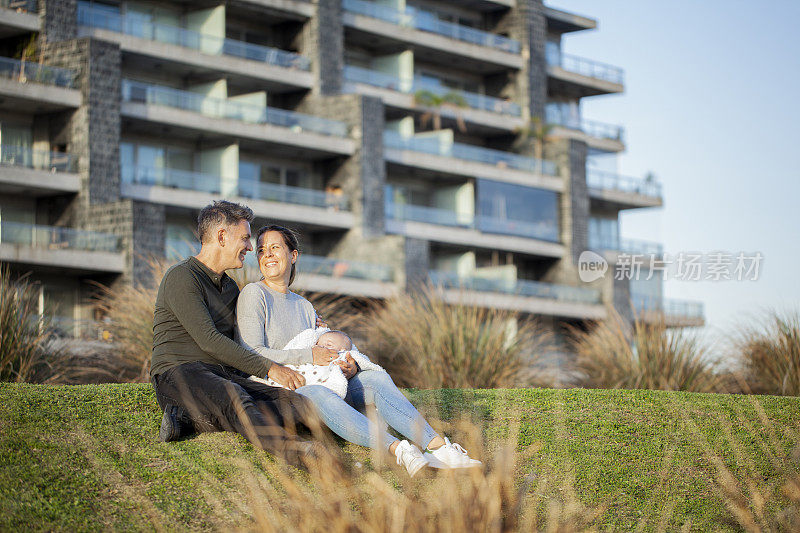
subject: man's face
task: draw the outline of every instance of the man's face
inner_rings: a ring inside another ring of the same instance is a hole
[[[246,253],[253,250],[251,239],[251,233],[249,221],[243,220],[237,224],[229,226],[225,234],[225,240],[224,255],[229,266],[226,268],[242,268],[244,263]]]

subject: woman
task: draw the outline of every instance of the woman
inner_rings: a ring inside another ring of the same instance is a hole
[[[339,436],[353,443],[378,449],[382,444],[412,476],[425,465],[441,468],[455,468],[478,465],[479,461],[470,458],[462,447],[437,434],[399,390],[387,373],[373,370],[360,371],[352,358],[338,362],[349,381],[347,393],[344,399],[322,385],[304,385],[304,378],[283,364],[297,365],[312,362],[317,365],[327,365],[339,356],[336,351],[316,346],[310,349],[282,350],[286,343],[303,330],[317,326],[317,316],[310,302],[289,290],[296,273],[295,265],[299,254],[297,238],[293,230],[272,224],[258,230],[256,256],[263,279],[242,288],[237,304],[238,340],[244,346],[257,352],[273,361],[270,378],[306,397],[313,403],[326,425]],[[426,447],[425,455],[407,440],[399,440],[380,427],[376,427],[362,412],[368,405],[373,405],[384,422],[408,439],[413,439]]]

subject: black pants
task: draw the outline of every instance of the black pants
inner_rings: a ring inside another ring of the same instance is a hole
[[[293,464],[303,452],[305,442],[295,435],[296,423],[300,422],[307,426],[316,427],[316,415],[309,401],[292,391],[249,380],[247,375],[233,367],[199,362],[192,362],[173,367],[151,378],[162,411],[169,405],[183,407],[198,431],[232,431],[242,435],[255,446],[283,457]]]

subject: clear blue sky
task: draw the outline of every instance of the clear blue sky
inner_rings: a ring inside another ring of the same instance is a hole
[[[674,0],[667,2],[620,0],[554,0],[545,4],[597,19],[598,29],[564,35],[562,51],[624,68],[626,93],[583,99],[583,117],[623,125],[626,131],[627,151],[619,158],[619,172],[638,177],[652,170],[664,186],[664,208],[626,211],[621,218],[621,236],[663,241],[666,252],[760,251],[764,257],[758,282],[708,282],[668,281],[665,287],[667,297],[704,301],[709,335],[718,338],[765,308],[800,309],[800,183],[800,34],[796,29],[800,14],[800,0],[761,2],[730,0]]]

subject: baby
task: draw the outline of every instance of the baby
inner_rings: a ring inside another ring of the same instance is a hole
[[[361,370],[373,370],[384,371],[381,367],[373,363],[354,346],[350,337],[344,332],[322,328],[304,330],[290,341],[283,349],[307,348],[317,346],[339,351],[339,356],[326,366],[316,365],[309,363],[298,365],[285,365],[304,376],[307,385],[322,385],[332,390],[343,399],[346,395],[348,382],[341,369],[336,362],[345,360],[348,353],[352,356]],[[272,386],[283,386],[268,378],[264,379],[253,376],[249,379],[257,380]]]

